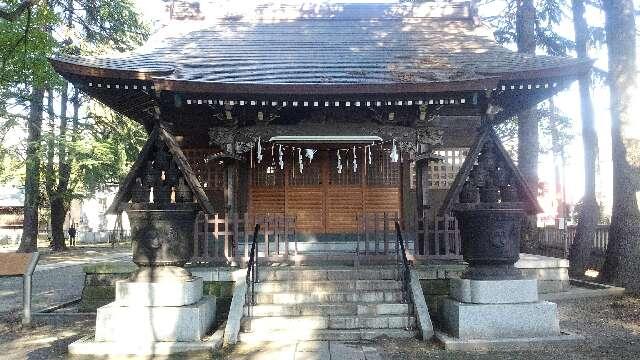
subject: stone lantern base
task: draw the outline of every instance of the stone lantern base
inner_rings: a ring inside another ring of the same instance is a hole
[[[449,350],[476,351],[498,350],[503,348],[516,349],[524,349],[555,342],[575,341],[580,338],[560,332],[556,303],[538,300],[537,279],[490,280],[452,279],[450,283],[450,297],[444,300],[440,309],[440,315],[443,332],[437,332],[436,337],[445,344],[445,348]]]
[[[116,297],[115,301],[97,309],[95,338],[90,341],[83,339],[69,345],[69,353],[79,355],[149,355],[168,354],[187,351],[210,349],[210,345],[202,341],[214,322],[216,313],[216,298],[209,296],[202,296],[203,288],[203,278],[193,277],[186,281],[169,281],[149,282],[125,280],[116,282]]]

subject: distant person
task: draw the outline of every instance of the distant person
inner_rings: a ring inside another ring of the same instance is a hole
[[[76,230],[75,225],[76,224],[72,223],[68,230],[68,233],[70,241],[70,246],[74,246],[75,248],[76,243],[75,238],[76,240]]]

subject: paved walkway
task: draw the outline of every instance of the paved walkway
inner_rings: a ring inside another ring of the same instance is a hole
[[[38,311],[48,307],[61,304],[79,298],[81,294],[84,281],[83,265],[99,263],[120,261],[130,259],[132,250],[123,248],[97,247],[79,247],[63,253],[51,253],[47,250],[41,249],[43,253],[33,276],[32,303],[34,311]],[[22,278],[18,277],[11,278],[0,278],[0,314],[22,310]]]
[[[252,360],[381,360],[382,358],[375,347],[356,343],[349,343],[334,341],[301,341],[293,343],[267,343],[249,344],[241,343],[237,345],[231,353],[224,355],[225,359]]]

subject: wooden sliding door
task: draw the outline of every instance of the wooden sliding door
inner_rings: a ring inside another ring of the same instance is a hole
[[[342,170],[337,170],[337,150],[326,150],[318,151],[310,163],[307,158],[303,158],[303,168],[301,172],[296,153],[290,152],[284,156],[285,164],[284,169],[280,169],[277,163],[269,159],[257,165],[252,169],[250,211],[253,214],[282,213],[288,215],[296,216],[296,230],[301,233],[334,234],[354,233],[358,231],[357,215],[362,213],[393,212],[400,214],[401,208],[400,163],[392,163],[388,157],[388,151],[373,150],[371,166],[367,162],[364,149],[356,149],[357,167],[353,163],[353,150],[341,152]]]

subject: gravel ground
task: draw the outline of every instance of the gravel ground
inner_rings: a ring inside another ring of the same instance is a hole
[[[558,305],[561,329],[583,336],[585,340],[575,348],[569,348],[561,346],[545,346],[542,350],[512,352],[462,353],[446,352],[437,344],[433,342],[426,344],[416,340],[406,340],[380,339],[376,344],[385,360],[396,359],[527,359],[614,359],[618,360],[627,359],[640,360],[640,297],[625,296],[621,298],[599,298],[559,301]]]
[[[368,346],[376,346],[384,359],[459,359],[463,360],[480,359],[611,359],[640,359],[640,297],[626,296],[622,298],[596,298],[558,302],[562,329],[584,336],[586,340],[576,348],[558,347],[547,347],[538,351],[471,353],[459,353],[447,352],[435,343],[425,343],[415,340],[401,340],[381,339]],[[35,327],[30,329],[22,328],[17,314],[9,315],[0,316],[0,359],[28,359],[37,360],[66,358],[66,348],[68,344],[83,336],[93,333],[95,321],[93,317],[62,316],[37,318]],[[207,356],[196,356],[197,359],[216,358]]]

